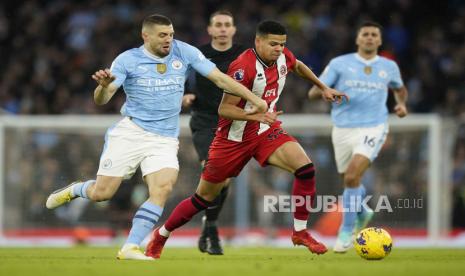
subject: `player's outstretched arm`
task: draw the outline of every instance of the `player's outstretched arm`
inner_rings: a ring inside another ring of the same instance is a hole
[[[268,108],[267,102],[260,98],[255,95],[243,85],[237,82],[229,76],[223,73],[216,68],[206,77],[210,80],[216,84],[220,88],[233,94],[249,101],[254,105],[248,113],[261,113],[265,112]]]
[[[94,91],[94,100],[97,105],[103,105],[107,103],[112,97],[117,90],[117,87],[111,83],[115,80],[115,77],[108,68],[103,70],[99,70],[94,73],[92,77],[98,84]]]
[[[394,110],[397,116],[401,118],[407,116],[408,112],[406,105],[408,96],[408,92],[405,86],[403,86],[397,89],[393,89],[396,103]]]
[[[272,112],[268,112],[251,114],[243,109],[238,107],[237,105],[240,101],[242,99],[236,96],[225,93],[219,106],[218,111],[219,115],[224,118],[232,120],[251,121],[255,121],[270,125],[274,123],[277,119],[277,117],[283,113],[282,111]]]
[[[311,69],[307,67],[304,63],[299,60],[297,60],[295,65],[294,70],[300,77],[310,80],[315,86],[316,88],[320,90],[322,96],[326,101],[333,102],[341,103],[344,97],[348,101],[348,97],[345,93],[339,92],[327,86],[322,82],[319,79],[312,71]],[[313,93],[315,97],[318,93],[317,90]],[[310,98],[310,91],[309,96]]]

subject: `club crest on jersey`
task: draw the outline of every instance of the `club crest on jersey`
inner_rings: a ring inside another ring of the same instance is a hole
[[[157,64],[156,67],[158,73],[163,74],[167,71],[167,67],[166,64],[160,63],[161,64]]]
[[[179,60],[174,60],[172,63],[173,70],[174,69],[178,70],[182,68],[183,65],[182,62],[179,61]]]
[[[238,70],[234,72],[233,76],[235,80],[240,81],[242,81],[244,77],[244,70],[242,69],[238,69]]]
[[[378,74],[379,77],[383,78],[387,78],[387,72],[383,70],[381,70]]]
[[[370,66],[365,66],[364,69],[364,73],[368,75],[372,73],[372,67]]]
[[[282,75],[286,75],[287,73],[287,67],[285,65],[281,65],[280,70],[280,74]]]

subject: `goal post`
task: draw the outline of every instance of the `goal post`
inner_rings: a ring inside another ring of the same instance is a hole
[[[76,166],[77,161],[87,162],[96,172],[105,130],[122,118],[119,116],[63,115],[51,116],[19,116],[1,115],[0,120],[0,236],[10,229],[42,227],[62,227],[68,224],[39,208],[46,208],[41,202],[50,190],[72,180],[74,176],[85,177]],[[452,169],[452,151],[456,135],[456,126],[454,122],[436,115],[419,115],[413,114],[401,119],[394,116],[389,117],[390,133],[389,138],[367,177],[368,189],[376,195],[388,194],[398,201],[403,198],[415,200],[421,198],[424,204],[421,210],[398,209],[392,214],[382,214],[376,223],[391,228],[424,228],[432,245],[439,241],[450,228],[451,219],[450,192],[450,173]],[[318,169],[318,190],[325,194],[341,194],[341,184],[335,167],[330,135],[332,124],[329,115],[310,115],[296,114],[280,116],[284,129],[297,138],[304,148],[310,154]],[[231,197],[236,197],[225,207],[225,224],[232,226],[260,227],[256,221],[266,221],[257,210],[257,197],[261,196],[255,184],[277,190],[290,180],[266,168],[266,174],[260,174],[261,169],[247,166],[247,177],[239,177],[234,185],[248,191],[236,190]],[[189,120],[191,116],[182,115],[180,121],[181,126],[179,155],[181,170],[175,193],[166,209],[171,210],[175,203],[193,191],[199,178],[199,165],[190,137]],[[101,225],[105,214],[97,211],[90,216],[83,215],[82,219],[86,225]],[[272,223],[273,227],[279,227],[286,223],[275,219]]]

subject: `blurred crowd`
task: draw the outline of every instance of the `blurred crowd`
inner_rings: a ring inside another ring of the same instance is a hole
[[[104,106],[95,106],[91,94],[96,84],[89,78],[95,70],[109,66],[114,58],[124,50],[141,45],[140,26],[144,16],[153,13],[160,13],[172,18],[177,38],[197,46],[206,43],[210,40],[205,30],[209,14],[218,9],[228,9],[234,14],[237,27],[236,41],[252,47],[256,22],[265,19],[274,19],[282,22],[289,28],[288,47],[318,74],[332,57],[355,50],[354,37],[357,24],[365,20],[376,20],[384,26],[382,54],[397,61],[400,66],[405,83],[410,93],[408,105],[410,112],[425,113],[434,112],[452,118],[460,125],[465,118],[465,42],[465,2],[457,0],[438,1],[388,0],[317,0],[313,1],[297,0],[247,0],[231,1],[209,0],[114,0],[110,1],[96,0],[71,1],[67,0],[30,0],[26,1],[3,1],[0,5],[0,56],[2,63],[0,70],[0,112],[16,114],[89,114],[117,113],[124,100],[124,93],[118,93],[110,103]],[[454,203],[454,225],[465,227],[465,133],[465,126],[460,126],[454,149],[453,187]],[[286,113],[317,113],[328,112],[328,105],[321,102],[308,103],[306,93],[310,85],[292,77],[287,84],[281,103]],[[58,165],[42,163],[51,169]]]
[[[165,14],[173,20],[177,38],[199,46],[210,39],[205,31],[209,14],[219,8],[229,9],[235,16],[238,29],[236,41],[252,46],[256,22],[266,18],[282,21],[289,28],[288,47],[301,59],[319,74],[330,58],[354,50],[354,37],[357,24],[368,19],[379,21],[384,27],[384,42],[381,54],[390,57],[399,63],[407,86],[410,92],[409,107],[412,112],[439,112],[446,115],[458,116],[465,112],[465,102],[463,98],[465,51],[465,3],[457,0],[424,2],[408,0],[361,1],[321,0],[317,1],[291,0],[259,1],[180,0],[162,1],[124,0],[103,1],[30,0],[26,1],[5,1],[0,4],[0,56],[2,63],[0,70],[0,108],[7,112],[16,114],[111,113],[118,112],[123,95],[119,93],[120,99],[100,108],[93,104],[91,94],[95,85],[89,76],[97,69],[109,66],[118,53],[141,44],[140,31],[141,22],[146,15],[153,13]],[[320,111],[304,101],[307,85],[293,79],[286,90],[292,91],[283,104],[288,113]]]

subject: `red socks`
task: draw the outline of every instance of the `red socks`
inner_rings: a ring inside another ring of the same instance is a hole
[[[194,215],[209,207],[213,203],[202,199],[199,195],[195,194],[194,195],[184,200],[177,205],[167,220],[164,225],[166,229],[171,232],[176,229],[180,227],[186,223],[191,220]]]
[[[307,209],[307,205],[310,207],[313,203],[316,191],[315,182],[315,171],[313,163],[309,163],[296,170],[295,174],[294,172],[295,178],[293,184],[292,196],[297,196],[305,198],[305,203],[295,207],[294,218],[301,220],[308,220],[309,215],[309,211]],[[307,202],[309,196],[310,198],[310,203]],[[300,202],[297,199],[296,202]]]

